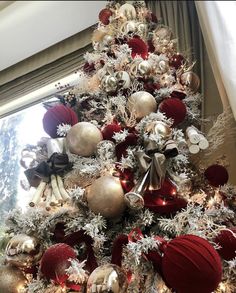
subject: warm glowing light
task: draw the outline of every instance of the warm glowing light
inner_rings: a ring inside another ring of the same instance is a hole
[[[166,201],[164,199],[162,205],[166,205]]]

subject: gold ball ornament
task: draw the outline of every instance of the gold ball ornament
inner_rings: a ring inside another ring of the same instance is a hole
[[[102,135],[100,131],[96,126],[91,123],[87,122],[79,122],[71,127],[71,128],[68,132],[66,138],[67,145],[70,152],[81,156],[89,156],[93,155],[96,150],[97,144],[103,139]]]
[[[119,9],[119,15],[122,17],[126,18],[127,20],[131,20],[136,18],[136,12],[135,7],[131,4],[125,3],[127,4],[123,4]]]
[[[140,91],[133,94],[128,98],[127,107],[128,108],[130,112],[134,112],[136,116],[136,118],[140,119],[153,112],[156,112],[157,110],[157,104],[154,97],[149,93],[145,91]]]
[[[6,261],[10,264],[19,267],[24,267],[29,268],[36,264],[40,259],[42,255],[42,251],[41,249],[39,240],[37,238],[23,234],[18,234],[20,235],[16,235],[10,239],[6,247],[5,254],[6,252]]]
[[[128,285],[127,278],[125,273],[119,266],[111,264],[108,264],[100,266],[93,271],[89,277],[87,284],[87,289],[86,293],[102,292],[117,293],[126,293]]]
[[[105,75],[101,81],[101,85],[102,89],[106,91],[107,93],[111,92],[115,92],[118,86],[118,81],[114,76],[106,75],[106,77]]]
[[[3,293],[20,293],[26,287],[27,281],[21,270],[16,267],[6,265],[8,266],[0,266],[0,292]]]
[[[194,93],[196,93],[200,85],[200,80],[198,76],[198,75],[191,71],[187,72],[186,72],[181,75],[180,80],[181,84],[187,87]]]
[[[118,71],[117,73],[116,71],[115,78],[117,79],[118,83],[118,85],[125,89],[130,87],[131,83],[131,80],[129,74],[125,71]]]
[[[86,193],[86,198],[88,203],[88,207],[96,214],[100,214],[107,218],[115,218],[121,215],[125,208],[124,193],[121,185],[118,178],[111,176],[102,176],[96,180],[87,188]]]

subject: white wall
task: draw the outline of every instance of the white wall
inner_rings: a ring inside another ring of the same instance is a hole
[[[75,34],[96,23],[98,19],[98,15],[100,10],[105,7],[107,1],[16,1],[0,11],[0,71],[41,51]]]

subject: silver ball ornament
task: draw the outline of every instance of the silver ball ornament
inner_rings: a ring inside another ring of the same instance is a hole
[[[118,266],[113,264],[107,264],[100,266],[93,271],[89,277],[87,284],[87,289],[86,293],[102,292],[117,293],[126,293],[127,291],[128,284],[126,275],[124,271]]]
[[[117,80],[114,76],[108,75],[106,77],[105,75],[101,81],[101,85],[102,89],[106,91],[107,93],[116,91],[118,85],[118,81]]]
[[[101,132],[96,126],[91,123],[87,122],[79,122],[71,127],[71,128],[68,132],[66,138],[66,142],[70,152],[81,156],[90,156],[94,154],[96,150],[97,145],[103,138]]]
[[[106,35],[104,36],[102,41],[104,45],[109,46],[113,43],[114,40],[112,36],[108,35]]]
[[[143,76],[150,74],[152,68],[149,62],[144,60],[145,61],[141,61],[138,65],[138,73],[139,73]]]
[[[93,182],[92,185],[87,188],[86,193],[86,198],[88,203],[88,207],[96,214],[100,214],[107,218],[115,218],[121,215],[125,209],[124,194],[123,190],[118,178],[111,176],[102,176]]]
[[[29,268],[36,264],[40,259],[42,255],[42,251],[40,247],[40,243],[38,239],[32,236],[29,236],[24,234],[20,234],[12,237],[7,244],[5,252],[6,252],[6,261],[10,264],[18,267],[22,267]]]
[[[136,116],[136,118],[142,118],[151,113],[157,111],[157,104],[154,97],[149,93],[144,91],[140,91],[133,94],[128,98],[127,107],[128,108],[130,112],[134,112]]]
[[[131,84],[131,80],[129,74],[125,71],[118,71],[117,73],[116,71],[115,78],[117,79],[118,83],[119,87],[120,86],[124,89],[129,88]]]

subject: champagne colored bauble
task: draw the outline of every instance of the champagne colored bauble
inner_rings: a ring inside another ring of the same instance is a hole
[[[42,251],[41,249],[39,240],[37,238],[23,234],[18,234],[20,235],[15,235],[8,243],[6,249],[6,259],[7,263],[11,264],[18,267],[22,267],[29,268],[36,264],[40,259],[42,255]]]
[[[126,89],[130,87],[131,83],[130,77],[128,73],[125,71],[119,71],[115,74],[115,78],[116,78],[118,82],[118,86],[123,87],[121,88]]]
[[[103,176],[93,182],[91,186],[88,187],[86,195],[88,206],[95,214],[100,214],[105,217],[110,218],[114,218],[120,216],[125,209],[124,194],[123,190],[118,178],[111,176]]]
[[[20,293],[26,287],[27,281],[21,270],[16,267],[6,265],[8,266],[0,266],[0,292],[3,293]]]
[[[128,20],[131,20],[136,18],[136,11],[133,5],[126,3],[127,4],[123,4],[119,9],[119,14],[124,17]]]
[[[198,76],[198,75],[193,72],[189,71],[182,74],[180,78],[181,84],[187,87],[192,91],[195,93],[196,93],[200,85],[200,80]]]
[[[133,94],[128,98],[127,107],[128,108],[130,112],[135,112],[136,117],[138,118],[142,118],[149,114],[153,112],[156,112],[157,108],[157,104],[154,97],[149,93],[144,91],[140,91]]]
[[[127,278],[125,273],[119,266],[111,264],[107,264],[105,265],[99,266],[99,267],[95,269],[89,277],[87,284],[87,293],[99,292],[120,293],[126,293],[128,285]]]
[[[82,156],[91,156],[95,151],[98,143],[103,139],[100,130],[94,125],[88,122],[79,122],[72,127],[67,134],[66,140],[67,142],[68,147],[71,153],[76,154]]]

